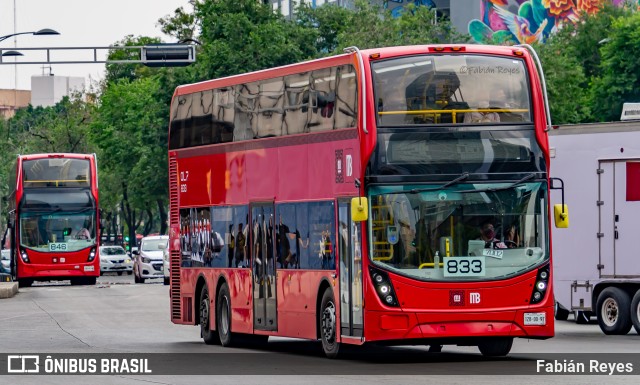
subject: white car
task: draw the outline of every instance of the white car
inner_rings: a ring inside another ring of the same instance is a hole
[[[8,249],[3,249],[2,251],[1,249],[0,266],[0,273],[10,274],[11,273],[10,262],[10,250]]]
[[[170,281],[170,255],[168,247],[163,248],[163,261],[164,281],[164,285],[169,285]]]
[[[168,238],[167,234],[162,236],[148,236],[141,239],[139,250],[135,252],[134,267],[134,279],[136,283],[144,283],[145,279],[156,278],[164,278],[163,259],[163,250],[167,248],[168,242]]]
[[[100,262],[100,273],[101,275],[108,272],[115,272],[119,275],[122,275],[124,271],[132,275],[133,267],[133,262],[132,260],[121,246],[100,246],[99,250]]]

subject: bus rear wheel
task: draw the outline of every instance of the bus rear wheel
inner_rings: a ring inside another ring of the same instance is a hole
[[[230,346],[235,342],[231,332],[231,303],[229,291],[227,284],[225,282],[220,288],[217,298],[216,315],[217,328],[220,341],[220,344],[225,347]]]
[[[322,344],[323,351],[328,358],[334,358],[338,356],[340,344],[336,339],[337,330],[336,309],[333,293],[331,289],[327,288],[324,293],[322,298],[318,322]]]
[[[201,336],[206,345],[220,345],[220,341],[217,331],[211,330],[210,325],[211,314],[210,309],[210,299],[206,285],[204,285],[201,290],[199,312],[199,320],[201,332]]]
[[[507,337],[497,337],[493,338],[490,338],[479,343],[478,347],[480,351],[483,356],[489,356],[493,357],[504,356],[508,355],[512,347],[513,342],[513,338]]]
[[[600,327],[603,332],[608,335],[624,335],[628,333],[632,326],[630,313],[631,305],[631,301],[628,294],[620,288],[614,287],[608,287],[601,292],[597,300],[597,319]]]

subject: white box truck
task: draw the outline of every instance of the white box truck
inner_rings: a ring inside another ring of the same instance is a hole
[[[640,121],[603,123],[560,126],[550,131],[550,176],[564,180],[564,198],[570,217],[569,228],[553,230],[552,237],[554,267],[553,279],[556,302],[556,319],[566,319],[572,311],[578,323],[586,323],[592,315],[596,317],[603,332],[607,334],[627,334],[633,327],[640,334]],[[560,190],[552,190],[551,202],[558,205],[562,199]]]

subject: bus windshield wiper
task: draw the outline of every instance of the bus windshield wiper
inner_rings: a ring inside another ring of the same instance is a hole
[[[469,173],[468,172],[464,172],[463,174],[439,187],[435,187],[416,189],[412,189],[406,192],[413,194],[419,193],[421,192],[438,191],[446,188],[456,184],[468,178],[469,177]]]
[[[448,182],[441,186],[436,187],[416,188],[418,189],[405,190],[387,193],[390,194],[415,194],[423,192],[436,191],[442,190],[446,188],[456,184],[468,178],[470,173],[465,172],[456,178]]]
[[[508,190],[515,187],[520,184],[535,177],[537,173],[534,172],[527,175],[519,180],[512,183],[506,186],[500,187],[489,187],[484,189],[468,190],[458,191],[458,193],[471,193],[490,192],[494,192],[499,191]]]

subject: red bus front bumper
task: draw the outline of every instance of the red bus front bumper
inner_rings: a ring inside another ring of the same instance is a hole
[[[19,271],[19,278],[23,278],[44,279],[49,278],[80,277],[95,277],[99,276],[100,270],[99,266],[94,262],[84,262],[86,263],[64,264],[21,264]]]
[[[372,341],[422,339],[442,339],[458,340],[467,338],[488,337],[521,337],[539,339],[546,339],[554,336],[554,306],[512,310],[472,312],[423,312],[365,311],[365,341]],[[545,325],[525,325],[524,318],[526,313],[545,313]]]

